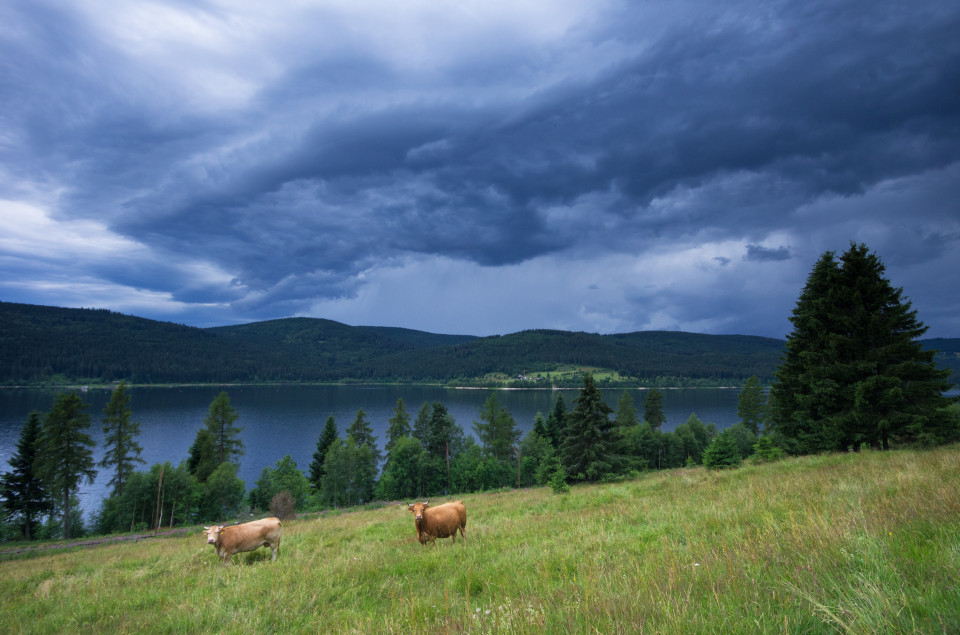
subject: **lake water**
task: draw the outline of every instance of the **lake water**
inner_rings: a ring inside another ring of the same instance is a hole
[[[387,429],[398,399],[403,398],[412,422],[422,404],[440,400],[468,436],[473,434],[472,422],[479,420],[479,410],[493,391],[423,386],[290,386],[242,386],[130,387],[132,418],[141,423],[142,469],[168,460],[175,465],[185,458],[213,399],[223,390],[228,393],[232,407],[240,414],[235,424],[244,428],[241,434],[246,450],[240,462],[239,475],[251,489],[265,466],[271,466],[288,453],[302,470],[307,473],[319,435],[328,416],[333,414],[342,438],[360,408],[364,409],[382,451]],[[723,430],[736,422],[738,389],[664,389],[665,432],[686,421],[691,413]],[[0,388],[0,472],[9,471],[9,461],[15,451],[22,426],[31,411],[48,412],[61,389]],[[524,434],[532,427],[537,411],[546,416],[560,393],[571,410],[578,390],[496,390],[500,403],[507,408]],[[92,389],[81,394],[91,417],[90,433],[97,444],[93,454],[97,462],[103,457],[101,421],[103,410],[110,397],[109,389]],[[101,471],[92,485],[82,484],[79,494],[83,508],[88,513],[97,509],[107,492],[108,476]],[[603,390],[604,400],[615,410],[623,389]],[[646,391],[633,389],[634,400],[641,418]]]

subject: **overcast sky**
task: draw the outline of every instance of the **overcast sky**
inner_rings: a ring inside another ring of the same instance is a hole
[[[657,329],[786,337],[795,301],[819,255],[863,242],[879,255],[934,337],[960,337],[960,4],[953,0],[702,1],[348,0],[168,0],[164,1],[6,0],[0,4],[0,300],[72,307],[94,307],[200,327],[296,316],[324,317],[353,325],[399,326],[438,333],[488,335],[544,328],[610,333]]]

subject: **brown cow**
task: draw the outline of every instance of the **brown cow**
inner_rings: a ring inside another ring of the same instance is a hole
[[[419,540],[423,546],[429,539],[433,545],[436,538],[452,537],[455,544],[458,529],[465,543],[466,509],[463,501],[456,501],[429,508],[429,502],[408,504],[409,511],[414,514],[415,524]]]
[[[231,556],[236,553],[252,551],[262,546],[269,546],[272,551],[271,561],[276,561],[281,539],[281,522],[277,517],[272,517],[237,525],[229,526],[220,525],[204,528],[208,544],[214,545],[215,550],[223,565],[229,565]]]

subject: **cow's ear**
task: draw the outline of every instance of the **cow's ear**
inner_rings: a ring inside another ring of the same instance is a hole
[[[429,502],[425,502],[424,504],[423,502],[423,509],[425,509],[429,507]]]
[[[204,527],[203,531],[200,533],[207,533],[205,532],[209,531],[210,527]]]

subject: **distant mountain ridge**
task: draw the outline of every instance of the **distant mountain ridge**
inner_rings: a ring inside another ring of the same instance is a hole
[[[533,330],[500,336],[443,335],[392,327],[356,327],[320,318],[291,318],[212,328],[199,328],[125,315],[102,309],[78,309],[0,302],[0,385],[125,381],[136,383],[328,382],[477,382],[492,374],[510,377],[550,372],[562,368],[602,369],[642,383],[665,377],[736,384],[754,374],[768,381],[778,365],[785,341],[757,336],[703,334],[656,331],[606,335],[550,330]],[[960,371],[960,339],[926,340],[923,345],[940,349],[937,362]]]

